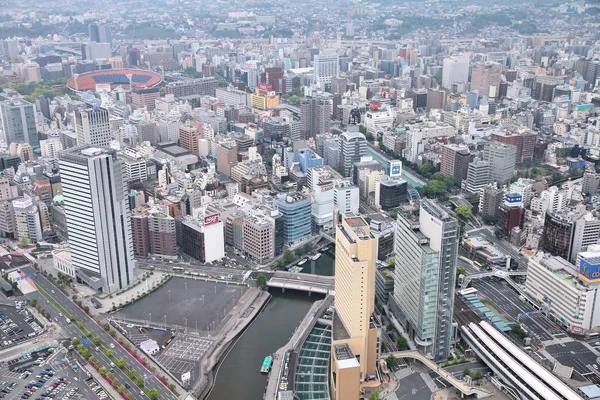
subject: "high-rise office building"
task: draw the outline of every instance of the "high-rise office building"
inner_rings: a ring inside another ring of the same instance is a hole
[[[109,118],[109,112],[107,109],[96,106],[89,107],[75,110],[73,119],[77,136],[77,146],[89,145],[107,147],[109,146],[111,138],[111,134]]]
[[[374,310],[377,249],[377,240],[370,231],[370,226],[362,217],[354,214],[345,214],[336,228],[335,287],[336,298],[332,334],[331,373],[330,385],[334,400],[358,400],[360,396],[360,383],[376,371],[378,328],[372,316]]]
[[[88,36],[90,41],[101,43],[112,43],[112,36],[110,26],[105,24],[97,23],[93,23],[88,25]]]
[[[442,147],[442,152],[440,170],[444,175],[455,177],[456,182],[460,183],[463,180],[467,178],[470,159],[470,152],[468,146],[461,146],[453,144],[447,144]]]
[[[469,164],[467,174],[467,178],[466,191],[469,193],[478,193],[487,185],[492,182],[490,165],[489,161],[475,160]]]
[[[452,84],[459,83],[464,83],[468,81],[469,73],[469,54],[459,54],[448,57],[443,60],[442,79],[442,86],[445,88],[450,88]]]
[[[70,248],[73,264],[79,278],[94,289],[110,293],[123,289],[133,283],[135,264],[133,252],[131,222],[126,183],[123,178],[121,162],[118,158],[116,151],[87,146],[73,148],[61,153],[59,161]]]
[[[314,83],[322,89],[325,89],[325,85],[331,83],[331,78],[339,76],[340,67],[339,69],[339,54],[330,54],[324,53],[322,54],[316,54],[314,57]]]
[[[287,194],[283,193],[273,200],[273,207],[283,214],[283,236],[285,245],[299,242],[309,237],[312,229],[311,223],[311,219],[312,206],[310,198],[300,193]]]
[[[533,160],[535,146],[537,139],[537,135],[532,131],[527,131],[518,133],[514,132],[498,131],[491,134],[491,140],[497,142],[515,146],[516,148],[516,162],[519,163]]]
[[[496,182],[500,187],[510,182],[514,175],[516,160],[516,146],[509,145],[497,142],[492,142],[485,145],[483,153],[483,160],[489,162],[490,166],[492,181]]]
[[[594,245],[600,243],[600,221],[590,213],[585,212],[585,210],[572,210],[570,211],[554,213],[550,212],[546,212],[544,223],[544,232],[541,250],[555,256],[560,256],[574,264],[578,253],[587,250],[588,246]]]
[[[502,65],[495,62],[476,63],[472,68],[471,81],[471,90],[477,90],[479,94],[484,97],[498,97],[500,81],[502,70]]]
[[[358,131],[358,126],[354,125],[350,125],[347,131],[340,135],[338,141],[339,145],[338,160],[338,167],[342,174],[347,177],[352,176],[354,163],[361,161],[361,157],[365,156],[367,151],[367,142],[365,136]]]
[[[392,307],[404,327],[419,349],[436,361],[443,360],[449,356],[452,334],[452,323],[457,259],[458,255],[459,227],[457,221],[449,215],[445,209],[432,200],[425,199],[421,202],[419,212],[415,209],[398,214],[395,242],[395,253],[396,259],[394,293]]]
[[[332,107],[329,97],[319,95],[318,96],[302,98],[300,106],[300,114],[301,134],[303,139],[308,139],[314,137],[318,134],[327,133],[330,129],[330,124],[332,111]]]
[[[35,120],[34,105],[20,98],[10,98],[12,99],[0,102],[0,121],[2,125],[5,141],[8,146],[13,142],[27,142],[34,148],[39,146],[39,140]]]

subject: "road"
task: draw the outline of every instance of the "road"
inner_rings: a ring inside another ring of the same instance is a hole
[[[244,275],[248,270],[242,269],[226,268],[208,265],[200,265],[178,262],[170,263],[157,260],[141,260],[137,262],[142,266],[152,266],[161,269],[171,269],[180,266],[194,272],[205,273],[209,275],[217,275],[221,276],[233,275],[234,280],[242,280]]]
[[[483,237],[504,253],[511,256],[512,259],[518,262],[519,269],[526,269],[528,262],[527,258],[523,257],[513,246],[497,238],[488,228],[484,227],[485,228],[481,228],[469,231],[467,233],[470,237],[475,236],[481,236]]]
[[[113,354],[116,359],[124,359],[128,367],[134,370],[137,376],[142,377],[146,375],[150,375],[150,371],[148,371],[99,325],[86,314],[75,304],[48,280],[40,274],[35,275],[36,271],[30,267],[21,269],[27,274],[32,274],[32,279],[37,286],[45,291],[49,294],[70,314],[75,316],[77,320],[84,324],[84,329],[91,331],[93,335],[101,338],[102,342],[104,346],[114,345]],[[83,334],[73,323],[67,323],[65,318],[59,318],[60,311],[51,303],[47,303],[43,295],[38,290],[26,296],[30,298],[37,298],[50,313],[53,319],[71,339],[76,337],[83,338]],[[159,394],[159,399],[177,399],[156,377],[150,376],[146,379],[146,387],[157,390]],[[118,368],[115,368],[114,373],[116,378],[124,384],[127,383],[132,387],[128,390],[133,394],[135,399],[147,399],[147,396],[141,394],[139,390],[133,390],[138,387]],[[108,368],[111,362],[103,352],[96,352],[93,345],[89,343],[88,348],[92,353],[99,360],[100,364]]]

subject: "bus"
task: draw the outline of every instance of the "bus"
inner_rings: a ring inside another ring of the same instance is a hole
[[[176,272],[183,272],[184,270],[184,268],[182,267],[172,267],[172,270]]]

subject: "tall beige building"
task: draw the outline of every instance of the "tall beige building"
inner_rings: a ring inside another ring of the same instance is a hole
[[[376,361],[378,349],[378,329],[372,317],[374,311],[377,244],[375,237],[371,234],[369,224],[360,216],[349,213],[344,216],[336,228],[335,314],[333,323],[331,391],[334,400],[358,400],[360,396],[360,382],[366,379],[368,375],[376,372]]]

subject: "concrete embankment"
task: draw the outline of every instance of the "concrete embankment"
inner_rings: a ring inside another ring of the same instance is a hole
[[[267,291],[262,291],[257,288],[249,288],[231,312],[230,317],[214,340],[213,344],[201,362],[200,367],[200,378],[192,391],[197,399],[205,399],[211,391],[216,373],[215,368],[220,362],[231,348],[235,341],[261,311],[271,296]]]

